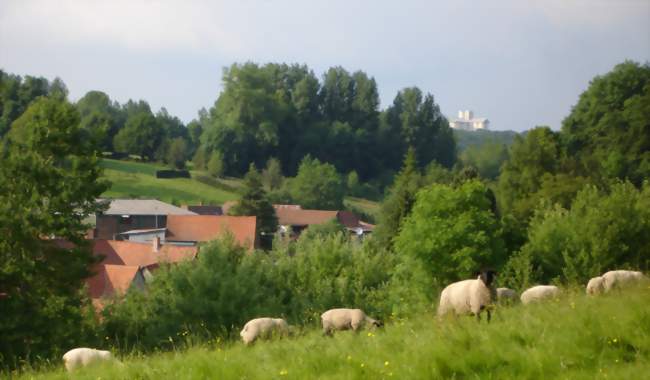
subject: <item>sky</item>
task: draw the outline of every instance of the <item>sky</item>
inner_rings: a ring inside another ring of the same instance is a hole
[[[341,66],[350,71],[363,70],[378,81],[382,109],[390,105],[400,88],[415,86],[432,94],[444,114],[453,119],[461,108],[473,110],[476,117],[488,117],[492,129],[521,131],[545,124],[557,130],[593,77],[604,74],[627,58],[642,63],[650,61],[650,0],[524,0],[382,1],[328,0],[146,1],[0,0],[0,68],[10,73],[63,79],[74,102],[91,90],[100,90],[121,103],[134,98],[148,101],[154,111],[162,107],[189,123],[202,107],[210,108],[220,93],[222,69],[234,63],[250,61],[259,63],[276,62],[307,64],[319,77],[331,66]]]

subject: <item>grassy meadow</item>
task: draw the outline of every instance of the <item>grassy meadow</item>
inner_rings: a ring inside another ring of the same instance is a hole
[[[168,168],[159,164],[103,159],[100,164],[104,169],[104,177],[112,182],[111,188],[105,192],[102,196],[114,198],[154,198],[165,202],[174,203],[197,204],[201,202],[219,205],[226,201],[238,199],[240,195],[235,192],[223,189],[230,188],[232,180],[224,186],[219,187],[200,182],[193,178],[189,179],[185,178],[159,179],[155,177],[155,171]],[[200,172],[192,172],[193,177]],[[214,182],[220,184],[219,180]]]
[[[324,337],[316,326],[306,328],[289,339],[259,342],[246,348],[242,343],[216,341],[170,352],[154,353],[146,356],[133,354],[121,356],[124,365],[104,364],[80,370],[69,377],[61,363],[52,363],[49,368],[22,372],[18,378],[25,379],[271,379],[431,379],[442,378],[475,379],[650,379],[650,287],[636,291],[593,298],[587,297],[579,290],[564,295],[561,299],[537,305],[504,307],[497,308],[490,324],[479,323],[472,317],[439,320],[430,313],[405,320],[388,320],[385,328],[374,332],[341,332],[331,337]]]
[[[209,178],[206,173],[199,171],[191,171],[192,178],[156,179],[155,174],[156,170],[169,169],[161,164],[106,159],[102,159],[101,165],[104,169],[104,177],[112,182],[111,188],[104,193],[103,197],[118,198],[153,198],[170,203],[197,204],[202,201],[210,204],[221,205],[226,201],[239,199],[239,192],[243,186],[242,180],[235,178],[223,178],[219,179]],[[366,213],[374,216],[379,208],[379,203],[361,198],[347,197],[344,202]],[[199,177],[207,178],[207,181],[198,181]]]

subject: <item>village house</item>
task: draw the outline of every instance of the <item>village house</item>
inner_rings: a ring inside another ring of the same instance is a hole
[[[312,225],[322,224],[334,220],[338,221],[342,225],[352,234],[361,238],[366,235],[372,232],[374,225],[362,221],[352,212],[343,210],[341,211],[316,210],[303,209],[298,205],[273,205],[278,219],[279,229],[280,235],[286,236],[293,238],[298,237],[303,230]]]
[[[136,231],[165,228],[168,215],[197,215],[194,212],[169,204],[156,200],[150,199],[146,200],[136,199],[116,199],[112,200],[99,200],[110,204],[108,209],[100,214],[96,215],[94,238],[116,240],[119,234],[130,231]]]
[[[146,282],[151,280],[154,271],[163,263],[176,263],[197,258],[198,247],[183,247],[171,245],[162,245],[157,238],[151,244],[126,241],[104,240],[93,240],[93,254],[102,260],[92,268],[94,275],[86,280],[89,294],[96,308],[102,308],[104,299],[125,294],[130,288],[143,290]]]

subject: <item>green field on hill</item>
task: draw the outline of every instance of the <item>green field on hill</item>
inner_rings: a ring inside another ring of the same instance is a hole
[[[239,199],[240,195],[238,192],[243,186],[241,179],[233,178],[214,179],[209,177],[206,173],[199,171],[191,171],[192,178],[156,179],[155,174],[156,170],[169,169],[161,164],[103,159],[100,164],[104,169],[104,177],[112,182],[111,188],[104,193],[103,197],[114,198],[154,198],[165,202],[179,204],[200,204],[198,203],[221,205],[226,201]],[[374,216],[378,210],[379,203],[360,198],[346,197],[345,203],[354,207],[366,213]]]
[[[238,199],[240,195],[233,191],[233,181],[212,180],[216,186],[201,182],[194,178],[205,174],[195,171],[191,173],[193,178],[189,179],[185,178],[159,179],[155,177],[156,170],[169,169],[159,164],[103,159],[100,164],[104,169],[104,176],[113,183],[111,188],[103,194],[104,197],[117,198],[154,198],[166,202],[180,204],[199,204],[199,203],[219,205],[226,201]]]
[[[312,379],[627,379],[650,379],[650,289],[644,288],[637,291],[594,298],[585,296],[581,289],[544,304],[497,308],[490,324],[478,323],[471,317],[439,320],[430,313],[405,320],[388,320],[385,329],[371,332],[340,332],[331,337],[324,337],[317,326],[307,327],[293,337],[276,341],[259,342],[247,348],[242,343],[214,341],[206,345],[196,345],[170,352],[121,356],[124,365],[100,365],[78,371],[69,377],[61,363],[55,363],[48,369],[24,372],[20,378],[29,379]]]

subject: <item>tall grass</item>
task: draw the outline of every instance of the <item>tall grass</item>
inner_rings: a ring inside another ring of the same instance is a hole
[[[437,378],[502,379],[647,379],[650,375],[650,289],[645,289],[589,299],[580,292],[569,293],[561,299],[542,304],[499,308],[490,324],[478,324],[473,317],[439,320],[429,313],[406,320],[389,319],[385,329],[373,332],[341,332],[331,338],[312,328],[299,332],[297,337],[272,342],[258,342],[252,347],[245,347],[239,342],[214,342],[181,350],[144,356],[123,356],[124,366],[104,365],[81,370],[71,376],[75,379],[207,379],[275,379],[279,378],[296,379],[433,379]],[[21,374],[20,378],[51,379],[69,378],[60,366],[48,370],[30,371]]]

